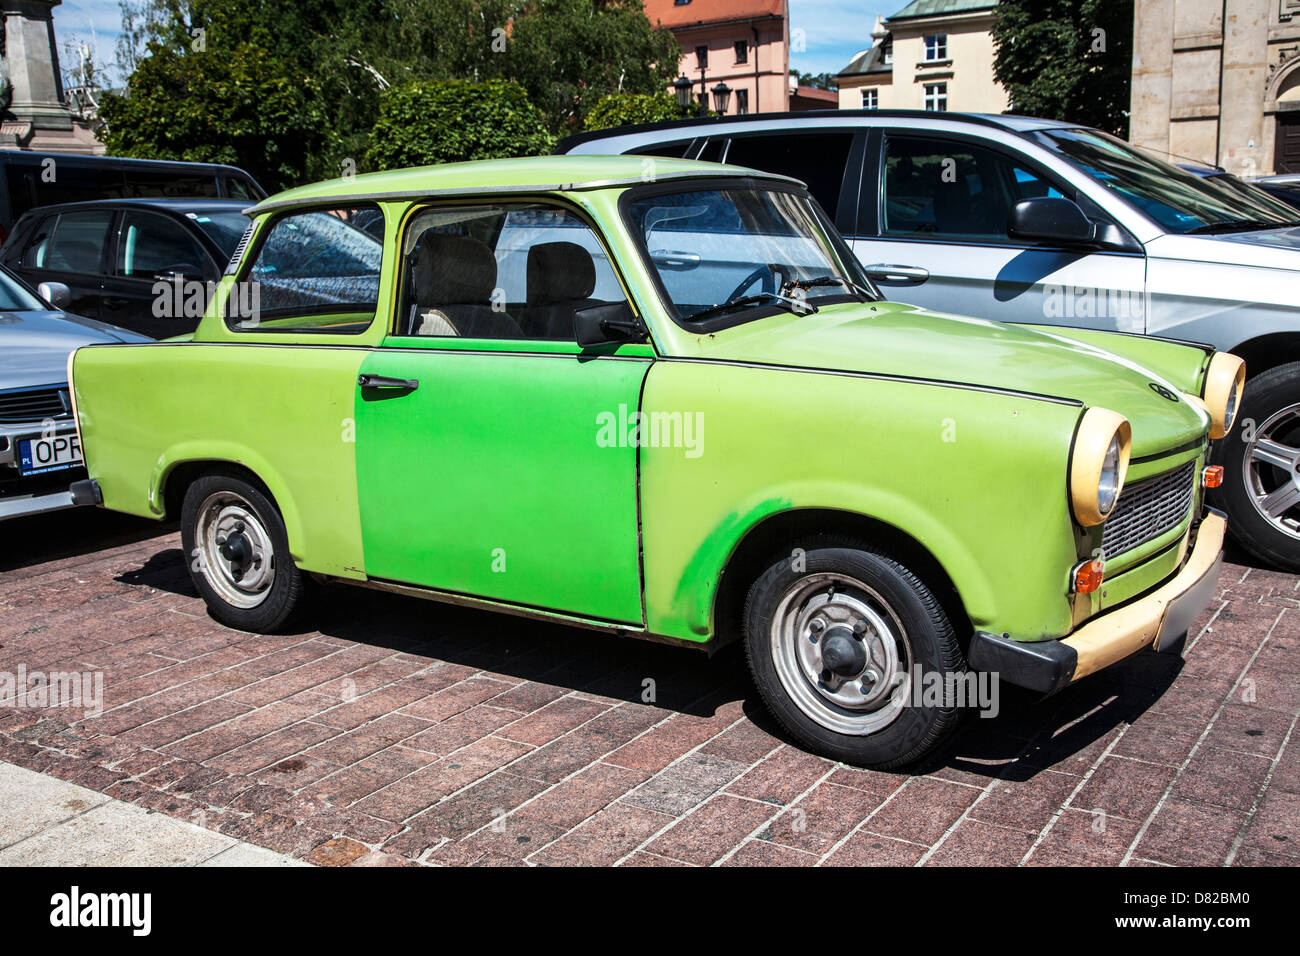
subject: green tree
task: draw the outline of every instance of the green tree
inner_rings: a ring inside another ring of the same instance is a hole
[[[649,94],[614,93],[603,96],[587,114],[583,129],[590,131],[632,124],[657,122],[682,118],[683,112],[677,104],[675,95],[665,92]]]
[[[285,69],[285,64],[266,51],[246,44],[218,52],[180,54],[154,42],[131,76],[126,94],[104,93],[99,114],[108,128],[104,138],[110,155],[229,163],[243,167],[268,189],[276,190],[300,181],[311,151],[321,144],[326,121],[313,79]]]
[[[1011,112],[1079,123],[1103,129],[1123,137],[1128,133],[1132,52],[1133,0],[1001,0],[993,34],[996,51],[994,75],[1010,94]]]
[[[414,83],[385,91],[380,97],[380,109],[365,158],[367,168],[376,170],[459,161],[549,153],[552,143],[541,114],[517,83],[492,79],[479,84],[465,79],[425,83]]]

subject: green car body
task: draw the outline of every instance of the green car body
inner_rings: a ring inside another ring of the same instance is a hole
[[[885,545],[923,578],[947,606],[963,643],[978,634],[990,644],[978,656],[1016,679],[1005,645],[1045,646],[1124,614],[1184,577],[1199,535],[1205,540],[1196,581],[1206,578],[1205,553],[1217,562],[1222,526],[1206,533],[1201,476],[1213,423],[1204,399],[1213,350],[1138,336],[1006,325],[878,301],[828,301],[812,316],[783,311],[705,332],[675,317],[620,203],[645,185],[641,158],[550,157],[426,168],[355,177],[291,190],[254,208],[252,230],[193,337],[154,344],[83,347],[71,359],[71,381],[93,494],[108,508],[150,518],[178,517],[187,487],[204,475],[229,471],[254,477],[282,516],[289,551],[298,569],[323,576],[570,621],[620,633],[712,647],[735,635],[747,591],[772,554],[792,541],[838,533]],[[648,338],[583,350],[576,342],[397,335],[404,225],[430,202],[553,202],[592,225]],[[372,199],[384,215],[376,318],[354,333],[233,327],[224,317],[262,237],[281,214]],[[1100,549],[1104,525],[1083,526],[1072,509],[1070,464],[1085,411],[1102,406],[1128,419],[1132,437],[1126,487],[1192,465],[1192,501],[1161,534],[1106,560],[1104,584],[1088,595],[1072,592],[1072,572]],[[722,182],[761,188],[771,177],[727,167],[656,160],[655,183]],[[1081,651],[1047,682],[1057,686],[1135,649]],[[419,382],[410,392],[363,388],[366,376]],[[646,441],[651,426],[669,440]]]

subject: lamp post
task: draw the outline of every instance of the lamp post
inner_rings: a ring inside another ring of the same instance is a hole
[[[732,91],[724,82],[720,82],[712,88],[715,111],[720,115],[725,115],[729,103],[729,99]]]
[[[679,109],[685,114],[691,105],[693,82],[682,73],[672,84],[676,97]]]

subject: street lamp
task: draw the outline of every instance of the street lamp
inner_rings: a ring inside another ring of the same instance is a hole
[[[731,93],[731,89],[724,82],[720,82],[712,88],[715,111],[721,115],[726,113]]]
[[[683,74],[674,81],[672,85],[674,89],[679,108],[684,112],[690,107],[692,98],[693,88],[693,82]]]

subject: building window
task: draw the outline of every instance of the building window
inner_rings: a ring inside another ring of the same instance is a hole
[[[748,42],[745,40],[739,40],[734,43],[735,53],[735,61],[737,64],[748,63]]]
[[[736,91],[736,99],[737,113],[742,115],[749,113],[749,99],[748,95],[749,91],[746,89],[740,89]]]
[[[924,88],[924,107],[926,111],[947,111],[947,83],[937,83],[935,84],[926,84]]]
[[[892,38],[885,41],[882,50],[882,63],[887,66],[892,64]]]
[[[708,67],[708,47],[704,45],[700,45],[695,47],[695,52],[697,60],[697,68],[704,69]]]
[[[874,89],[861,89],[861,108],[866,109],[878,109],[879,103],[878,90]]]
[[[942,61],[948,58],[946,34],[933,34],[924,36],[925,56],[925,61]]]
[[[692,0],[674,0],[674,6],[684,6],[688,5]]]

